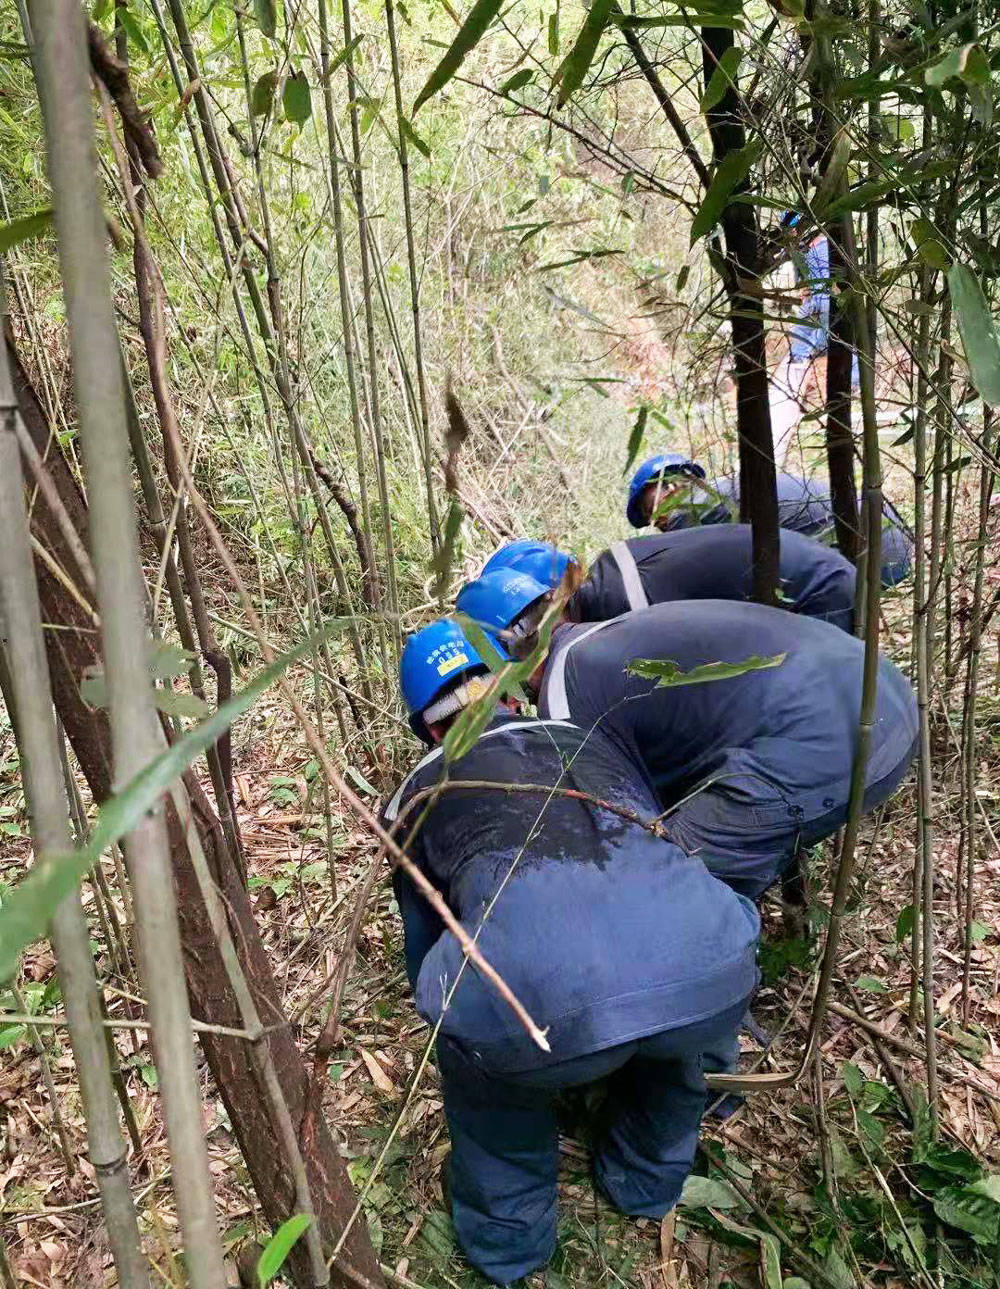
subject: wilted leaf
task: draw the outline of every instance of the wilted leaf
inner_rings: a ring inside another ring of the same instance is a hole
[[[278,81],[278,72],[272,69],[260,76],[254,85],[251,96],[251,111],[253,116],[265,116],[271,111]]]
[[[725,50],[714,69],[699,105],[701,113],[707,113],[718,104],[733,85],[742,57],[742,49],[732,46]]]
[[[727,679],[739,676],[749,672],[777,667],[783,663],[787,655],[783,653],[769,657],[752,655],[737,663],[717,662],[703,664],[685,672],[672,660],[633,659],[626,664],[626,671],[644,678],[657,680],[657,688],[680,686]]]
[[[957,318],[963,346],[973,383],[984,401],[995,407],[1000,406],[1000,344],[994,319],[987,304],[977,277],[967,265],[955,264],[948,270],[948,283]]]
[[[308,80],[304,72],[300,70],[291,73],[286,79],[283,91],[283,108],[287,121],[301,125],[310,118],[312,111],[311,92]]]
[[[738,1207],[742,1202],[734,1189],[721,1179],[689,1175],[685,1181],[678,1203],[680,1207],[695,1209],[702,1208],[729,1209]]]
[[[25,241],[38,236],[47,231],[53,220],[53,208],[46,208],[28,215],[17,218],[0,225],[0,254],[6,253],[13,247]]]
[[[817,217],[821,217],[828,205],[841,193],[846,175],[852,149],[853,139],[851,131],[845,128],[838,131],[825,171],[813,199],[812,207]]]
[[[477,0],[445,55],[433,71],[415,101],[412,115],[415,116],[420,107],[452,78],[464,59],[486,32],[501,8],[502,0]]]
[[[745,147],[728,154],[719,165],[692,224],[690,238],[692,245],[712,230],[719,221],[731,195],[749,173],[764,148],[763,140],[756,139]]]
[[[254,0],[254,12],[257,23],[263,34],[272,39],[276,36],[277,14],[275,0]]]
[[[284,1222],[270,1239],[261,1254],[257,1264],[257,1273],[258,1285],[263,1289],[279,1273],[295,1243],[312,1222],[312,1218],[305,1214],[297,1214]]]
[[[358,1048],[360,1055],[376,1087],[383,1093],[392,1094],[396,1091],[394,1084],[373,1054],[365,1048]]]
[[[562,107],[581,86],[596,53],[600,39],[607,25],[614,0],[592,0],[588,14],[573,46],[561,65],[557,74],[559,85],[557,106]]]

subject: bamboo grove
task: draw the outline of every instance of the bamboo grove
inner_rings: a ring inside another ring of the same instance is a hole
[[[366,1047],[359,1061],[384,1097],[365,1105],[368,1152],[333,1091],[363,1021],[380,1034],[402,979],[388,871],[409,861],[405,835],[381,828],[376,804],[410,756],[394,678],[402,643],[500,540],[542,534],[591,554],[620,533],[623,470],[667,435],[738,473],[755,552],[755,599],[777,601],[778,519],[768,373],[795,299],[780,270],[802,254],[784,212],[828,238],[833,284],[830,352],[799,438],[829,475],[839,548],[860,568],[858,620],[870,661],[850,819],[837,848],[814,858],[811,940],[790,939],[770,992],[779,1037],[739,1080],[754,1114],[791,1114],[799,1128],[794,1175],[810,1202],[791,1208],[764,1131],[705,1144],[713,1192],[684,1209],[690,1226],[755,1255],[748,1283],[811,1285],[1000,1283],[996,1026],[1000,939],[994,732],[1000,682],[996,529],[1000,155],[994,112],[1000,10],[988,6],[803,0],[563,4],[254,0],[253,5],[157,0],[19,0],[0,9],[0,225],[4,342],[0,355],[1,768],[0,831],[0,1044],[5,1068],[36,1069],[44,1140],[104,1256],[98,1284],[224,1286],[284,1276],[298,1287],[466,1284],[427,1214],[432,1187],[414,1162],[438,1142],[421,1107],[432,1079],[433,1036],[399,1027],[387,1068]],[[886,819],[861,820],[865,744],[880,646],[912,676],[922,718],[917,775]],[[634,1231],[594,1247],[571,1236],[553,1284],[678,1284],[669,1249]],[[40,1282],[34,1255],[48,1203],[15,1197],[15,1094],[6,1125],[0,1283],[86,1283],[78,1267]],[[257,779],[303,831],[281,891],[256,842]],[[915,539],[913,578],[884,593],[878,578],[883,494],[893,499]],[[255,1253],[241,1263],[223,1211],[237,1172]],[[205,1126],[216,1101],[233,1141],[223,1163]],[[297,767],[275,785],[271,749]],[[31,974],[46,940],[56,967]],[[484,974],[493,970],[471,941],[466,956]]]

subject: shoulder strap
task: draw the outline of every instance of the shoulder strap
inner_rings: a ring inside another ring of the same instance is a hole
[[[617,541],[609,548],[621,574],[627,601],[631,610],[638,610],[649,606],[649,601],[642,583],[633,554],[626,541]]]

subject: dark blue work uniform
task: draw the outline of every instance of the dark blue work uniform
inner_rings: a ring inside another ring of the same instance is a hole
[[[820,481],[779,472],[777,478],[779,524],[781,528],[833,541],[833,511],[829,487]],[[671,509],[666,520],[666,531],[685,529],[698,525],[717,525],[735,521],[739,516],[739,482],[737,477],[723,476],[710,481],[703,489],[695,487],[691,495],[691,504]],[[912,542],[898,514],[889,502],[885,502],[882,535],[882,580],[884,586],[893,586],[909,575],[912,557]]]
[[[752,594],[752,535],[749,525],[730,524],[684,529],[616,542],[591,564],[587,577],[570,601],[570,615],[575,622],[597,622],[654,604],[680,600],[719,599],[748,601]],[[823,619],[847,631],[852,630],[856,575],[854,566],[837,551],[794,531],[780,530],[780,605],[794,612]]]
[[[558,1131],[552,1103],[554,1092],[610,1076],[610,1122],[596,1155],[597,1177],[613,1203],[628,1213],[659,1217],[673,1208],[691,1165],[707,1094],[702,1071],[732,1067],[737,1032],[756,982],[755,949],[759,926],[756,910],[671,843],[588,802],[540,792],[507,794],[479,788],[443,791],[426,818],[409,853],[546,1034],[552,1051],[539,1050],[490,983],[467,966],[461,947],[401,872],[394,881],[405,930],[407,968],[419,1013],[432,1025],[440,1022],[437,1053],[452,1144],[452,1202],[455,1231],[470,1261],[497,1283],[511,1282],[547,1262],[555,1247]],[[569,724],[498,716],[469,753],[449,767],[449,779],[571,787],[653,819],[659,807],[642,771],[600,733],[590,737]],[[403,784],[383,814],[407,830],[417,816],[405,811],[412,794],[445,777],[440,751],[431,753]]]
[[[845,820],[856,743],[862,685],[863,643],[826,623],[757,604],[705,600],[660,604],[596,625],[561,626],[554,634],[539,700],[539,714],[606,730],[627,755],[639,754],[665,808],[677,805],[665,822],[668,833],[687,853],[700,855],[711,870],[741,893],[756,899],[780,876],[800,845],[810,845],[832,834]],[[896,790],[913,756],[917,731],[916,703],[908,682],[889,660],[879,663],[876,723],[871,738],[865,807],[869,811]],[[672,660],[683,673],[713,662],[739,663],[751,656],[773,657],[784,655],[780,665],[727,678],[663,687],[624,670],[632,659]]]

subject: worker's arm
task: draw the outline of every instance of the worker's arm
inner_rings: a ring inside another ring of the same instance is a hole
[[[445,930],[444,923],[422,895],[416,889],[413,883],[400,869],[393,875],[393,886],[404,928],[404,949],[406,969],[411,988],[415,989],[421,966],[427,953]]]

